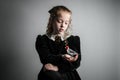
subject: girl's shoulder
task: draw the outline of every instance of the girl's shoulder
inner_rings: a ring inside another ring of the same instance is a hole
[[[79,47],[80,43],[80,37],[77,35],[72,35],[67,39],[68,43],[68,44],[72,44]]]
[[[47,39],[47,37],[44,33],[43,35],[39,34],[37,37],[37,40],[44,41],[48,40]]]
[[[72,35],[67,38],[69,41],[69,39],[72,40],[76,40],[74,41],[79,40],[80,40],[80,37],[77,35]]]

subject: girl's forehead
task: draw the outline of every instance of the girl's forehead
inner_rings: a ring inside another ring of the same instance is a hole
[[[71,16],[71,14],[69,12],[61,11],[58,16],[58,18],[65,19],[65,20],[69,20]]]

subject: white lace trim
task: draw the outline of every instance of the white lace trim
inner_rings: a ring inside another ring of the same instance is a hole
[[[52,35],[50,36],[46,34],[47,37],[52,40],[55,41],[55,37],[59,35]],[[71,36],[69,34],[68,36],[64,37],[66,36],[60,36],[62,41],[63,41],[69,37]]]

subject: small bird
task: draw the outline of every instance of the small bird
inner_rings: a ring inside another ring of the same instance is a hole
[[[69,46],[66,46],[65,48],[68,54],[74,57],[77,53],[77,52],[69,48]]]

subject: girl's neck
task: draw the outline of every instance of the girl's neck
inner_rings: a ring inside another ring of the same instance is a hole
[[[59,36],[64,37],[64,33],[58,34],[60,33],[52,33],[52,35],[55,35]]]

